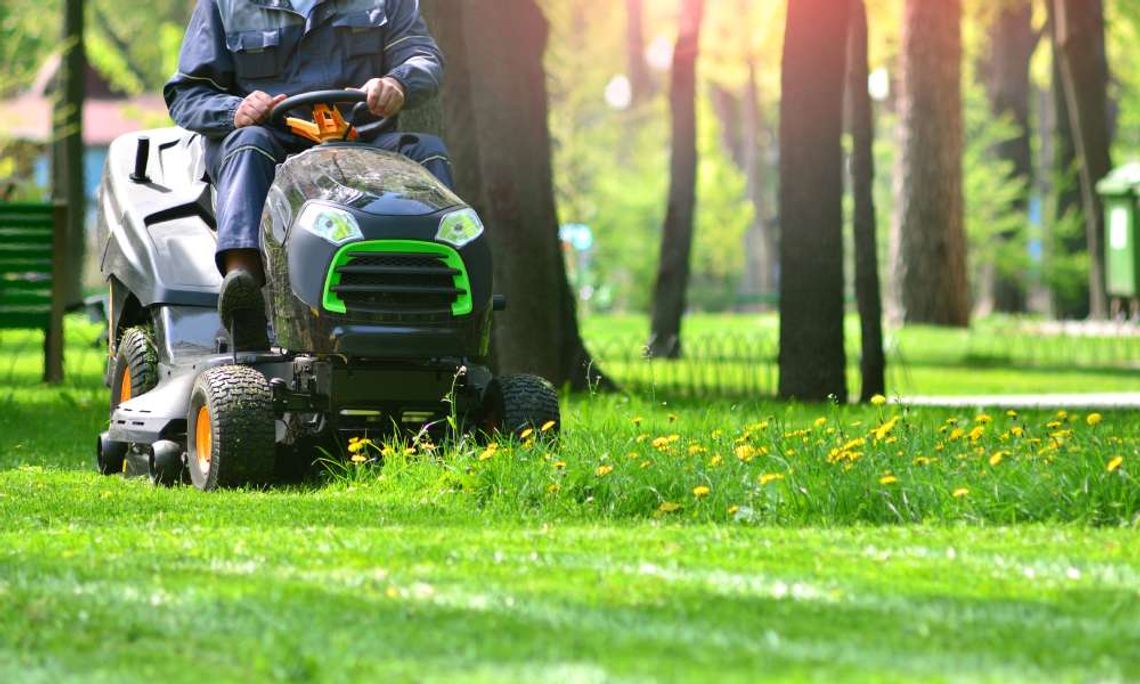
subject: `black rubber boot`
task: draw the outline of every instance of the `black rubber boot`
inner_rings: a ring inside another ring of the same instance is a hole
[[[266,351],[269,347],[264,300],[261,293],[261,288],[252,274],[243,269],[237,269],[227,274],[223,282],[219,297],[219,313],[222,323],[231,336],[231,342],[234,351],[241,352]]]

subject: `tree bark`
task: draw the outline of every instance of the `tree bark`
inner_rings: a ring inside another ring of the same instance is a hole
[[[861,325],[861,399],[868,402],[873,396],[885,394],[885,360],[882,331],[882,305],[878,267],[877,223],[873,192],[875,172],[873,150],[875,133],[872,102],[868,92],[868,22],[864,0],[851,0],[847,82],[846,88],[849,122],[853,145],[851,161],[855,263],[855,290]]]
[[[999,159],[1008,161],[1013,167],[1013,177],[1023,180],[1025,190],[1014,202],[1011,210],[1024,216],[1028,207],[1028,198],[1033,176],[1030,117],[1030,64],[1038,39],[1032,24],[1033,7],[1031,0],[1005,0],[997,11],[996,18],[988,29],[990,51],[982,66],[991,111],[995,118],[1008,117],[1018,129],[1017,135],[996,145],[992,153]],[[999,263],[993,274],[993,309],[1000,312],[1013,313],[1024,312],[1026,307],[1026,285],[1010,273],[1002,273]],[[1012,239],[1014,235],[1004,235],[1000,238],[1005,241]]]
[[[485,222],[494,257],[495,292],[507,295],[508,311],[497,314],[493,333],[495,365],[499,373],[535,372],[559,386],[568,384],[575,389],[613,386],[594,365],[580,337],[575,300],[568,283],[559,238],[554,194],[544,55],[548,33],[547,21],[533,0],[470,0],[462,4],[443,0],[421,0],[423,12],[449,61],[439,114],[408,112],[401,125],[439,133],[432,126],[440,122],[448,144],[459,194],[479,212]]]
[[[653,83],[646,60],[645,53],[646,44],[644,28],[644,0],[626,0],[627,31],[626,35],[627,65],[631,87],[633,106],[640,105],[652,96],[653,88]]]
[[[1108,316],[1108,304],[1105,289],[1104,221],[1103,208],[1095,186],[1111,169],[1109,145],[1107,86],[1107,66],[1105,58],[1104,14],[1102,0],[1055,0],[1055,37],[1060,57],[1062,77],[1080,171],[1080,183],[1089,259],[1090,316],[1099,320]]]
[[[904,321],[911,323],[966,327],[969,323],[969,295],[964,224],[962,155],[963,151],[963,128],[961,86],[961,0],[906,0],[903,36],[903,74],[900,104],[901,172],[896,180],[899,241],[896,269]]]
[[[82,274],[86,242],[86,205],[83,122],[87,64],[84,37],[84,3],[79,0],[68,0],[64,5],[63,31],[65,50],[62,67],[62,96],[59,100],[55,117],[57,125],[53,132],[53,196],[67,205],[67,262],[66,271],[69,275],[64,289],[67,307],[79,306],[83,301]]]
[[[660,258],[653,303],[651,333],[648,348],[651,356],[675,358],[681,355],[681,321],[684,313],[689,276],[696,196],[697,162],[696,97],[696,69],[699,50],[699,39],[704,13],[704,0],[681,0],[681,24],[673,59],[672,85],[670,97],[672,114],[672,140],[671,179],[667,212],[663,228]]]
[[[781,243],[779,396],[804,400],[847,399],[843,321],[843,154],[841,146],[849,3],[830,0],[789,0],[782,69],[780,188]]]

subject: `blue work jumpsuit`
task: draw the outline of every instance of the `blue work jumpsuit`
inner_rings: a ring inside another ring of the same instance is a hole
[[[403,84],[408,109],[420,105],[439,92],[444,61],[419,12],[418,0],[319,0],[307,17],[293,10],[289,0],[198,0],[182,46],[177,74],[165,85],[164,96],[175,124],[204,136],[206,169],[217,191],[218,254],[233,249],[259,249],[259,226],[264,204],[278,164],[314,144],[289,132],[268,126],[251,126],[235,130],[234,114],[245,96],[258,89],[271,95],[360,87],[374,77],[389,76]],[[435,136],[401,133],[382,133],[369,142],[379,148],[400,153],[418,162],[448,186],[453,186],[450,164],[443,142]]]

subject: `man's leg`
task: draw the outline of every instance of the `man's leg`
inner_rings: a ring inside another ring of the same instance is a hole
[[[219,297],[219,312],[224,326],[231,332],[233,347],[241,352],[268,349],[267,323],[261,289],[264,283],[264,271],[260,255],[260,221],[268,191],[274,177],[276,165],[284,160],[286,151],[273,133],[262,127],[245,127],[237,130],[221,141],[205,140],[206,165],[216,191],[217,245],[216,264],[225,277]]]
[[[380,134],[370,143],[375,147],[403,155],[420,164],[448,187],[454,190],[454,182],[451,163],[445,144],[439,137],[425,134],[396,132]]]

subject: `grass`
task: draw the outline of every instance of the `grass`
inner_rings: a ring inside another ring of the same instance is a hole
[[[379,443],[357,450],[365,463],[346,465],[315,485],[263,492],[237,491],[211,495],[94,475],[89,466],[93,437],[106,418],[93,329],[74,326],[67,387],[41,388],[33,336],[0,334],[0,353],[10,364],[0,419],[0,681],[450,681],[471,682],[853,680],[1125,681],[1140,678],[1140,546],[1138,542],[1140,421],[1130,413],[1069,413],[979,414],[927,409],[786,406],[760,401],[662,402],[618,397],[568,399],[564,441],[558,452],[536,443],[414,449]],[[384,466],[369,461],[386,447],[392,451]]]

